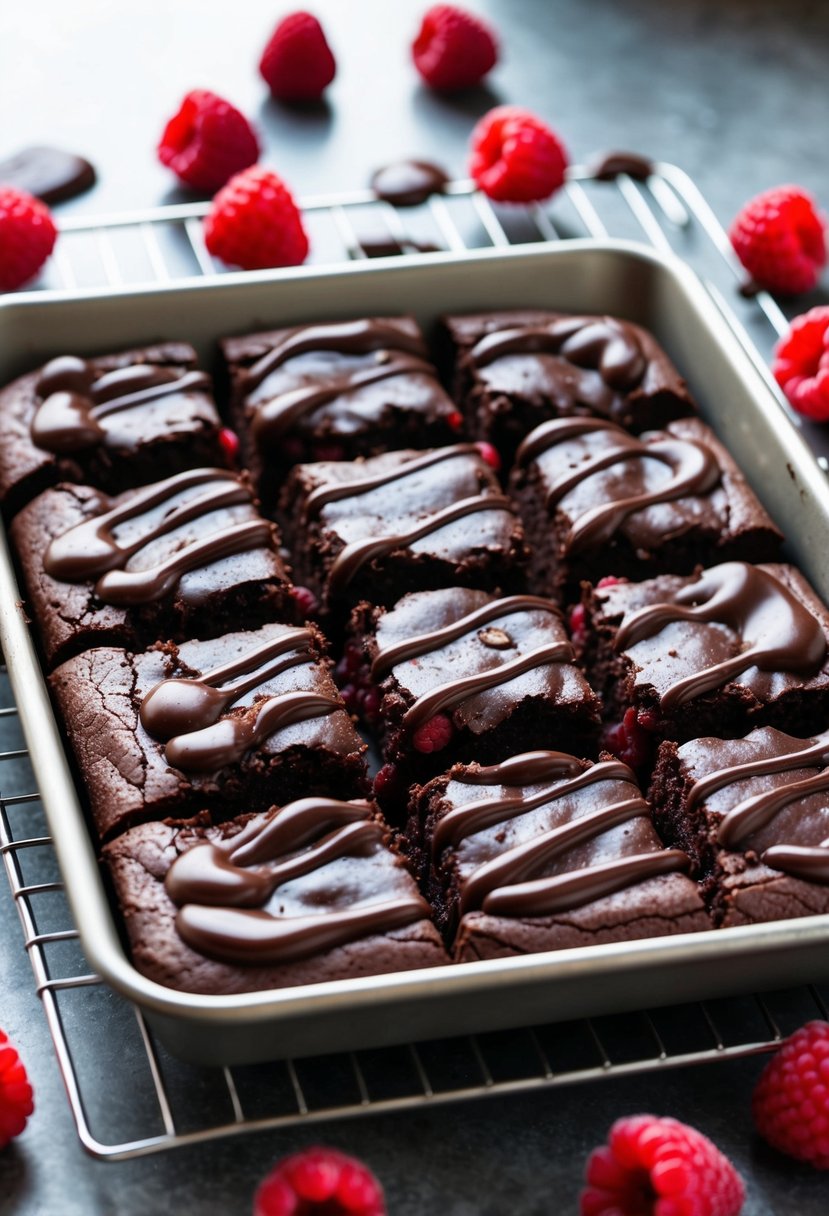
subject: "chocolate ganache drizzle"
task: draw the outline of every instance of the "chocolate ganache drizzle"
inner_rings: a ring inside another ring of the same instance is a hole
[[[194,370],[184,371],[162,366],[137,364],[98,374],[92,364],[75,356],[62,356],[50,361],[44,368],[37,382],[36,391],[42,400],[32,420],[31,431],[32,440],[38,447],[56,454],[66,454],[86,449],[105,442],[107,436],[105,420],[114,414],[155,403],[163,398],[210,389],[210,379],[205,373]]]
[[[543,355],[558,356],[560,362],[546,369],[550,378],[549,393],[565,401],[580,403],[603,415],[611,415],[617,394],[631,392],[640,384],[647,368],[647,361],[634,329],[623,321],[608,317],[567,316],[542,324],[496,330],[480,339],[470,352],[470,359],[479,370],[504,357],[518,355]]]
[[[813,766],[821,766],[823,770],[804,778],[790,781],[741,800],[724,815],[717,829],[717,841],[726,848],[751,848],[753,835],[770,824],[784,807],[813,795],[829,791],[829,732],[823,732],[797,750],[726,767],[709,774],[695,782],[689,791],[688,806],[699,805],[715,792],[739,781],[771,774],[780,774]],[[762,852],[761,861],[769,866],[808,881],[829,884],[829,838],[814,846],[782,843],[773,845]]]
[[[607,449],[577,465],[571,474],[560,477],[552,486],[547,497],[547,508],[553,507],[590,475],[634,459],[660,461],[672,474],[660,487],[596,506],[586,511],[575,521],[565,542],[565,551],[568,555],[608,542],[631,514],[657,504],[667,503],[683,497],[708,493],[720,482],[721,472],[713,452],[703,443],[669,436],[648,440],[647,433],[640,440],[611,423],[596,419],[565,418],[547,421],[532,431],[519,447],[516,458],[519,465],[526,465],[551,447],[594,432],[605,432],[613,441]]]
[[[490,915],[528,917],[548,915],[572,909],[652,877],[689,868],[688,855],[677,849],[663,849],[635,854],[604,863],[582,865],[564,874],[533,879],[547,864],[614,827],[650,814],[647,802],[637,792],[635,796],[612,801],[586,815],[557,826],[479,866],[460,886],[460,914],[479,909]],[[505,793],[501,798],[476,800],[454,807],[437,824],[432,843],[435,852],[486,829],[604,781],[623,781],[635,787],[635,776],[627,766],[613,759],[589,766],[564,753],[539,751],[516,756],[502,763],[451,777],[462,784],[503,786]],[[554,781],[528,796],[524,788],[545,781]]]
[[[44,558],[44,567],[50,578],[73,583],[95,580],[95,594],[108,605],[131,606],[154,602],[170,592],[186,572],[231,555],[271,545],[271,527],[264,519],[256,518],[221,527],[173,552],[170,557],[144,569],[127,570],[128,561],[146,547],[184,525],[230,507],[252,504],[250,492],[231,472],[219,469],[199,469],[176,475],[130,495],[129,499],[79,524],[51,541]],[[129,541],[118,542],[116,529],[158,509],[178,495],[204,486],[203,490],[172,509]]]
[[[197,678],[168,678],[155,685],[144,697],[140,710],[141,723],[152,737],[166,744],[165,755],[171,765],[184,771],[214,773],[226,765],[240,761],[247,750],[261,744],[276,731],[291,724],[334,713],[343,707],[338,699],[303,690],[297,690],[260,699],[237,716],[224,716],[237,699],[292,667],[313,661],[313,635],[306,628],[296,628],[266,642]]]
[[[826,656],[826,638],[818,621],[781,581],[760,567],[740,562],[728,562],[706,570],[694,582],[679,589],[671,600],[642,608],[625,617],[618,631],[615,644],[617,650],[624,650],[656,635],[668,624],[678,621],[714,622],[727,626],[738,636],[741,653],[675,682],[661,696],[661,706],[669,711],[700,695],[719,687],[755,667],[762,671],[780,670],[809,675],[816,674]]]
[[[286,964],[373,934],[382,934],[430,916],[426,902],[413,891],[395,895],[392,887],[388,899],[355,906],[336,871],[336,863],[347,857],[368,856],[385,848],[385,831],[366,802],[344,802],[323,798],[309,798],[290,803],[263,820],[259,815],[228,841],[199,843],[178,856],[167,873],[164,888],[178,908],[176,927],[183,940],[198,952],[232,964]],[[306,901],[320,910],[304,915],[280,915],[278,888],[311,875],[316,877]],[[334,867],[327,888],[318,875],[328,865]]]
[[[558,641],[544,645],[492,668],[448,681],[418,698],[406,711],[401,722],[404,732],[412,733],[436,713],[453,707],[472,696],[503,684],[518,676],[543,665],[573,661],[573,649],[568,641]],[[412,637],[379,652],[372,665],[371,678],[378,680],[395,666],[445,646],[476,630],[480,639],[484,626],[515,613],[542,611],[560,618],[560,612],[552,602],[534,596],[514,596],[495,600],[439,629]],[[488,651],[505,649],[500,642],[496,645],[482,637],[482,643]]]
[[[243,387],[248,398],[257,408],[251,423],[252,434],[260,448],[273,447],[281,437],[298,419],[342,397],[371,385],[403,375],[419,374],[434,379],[436,397],[440,392],[436,370],[430,361],[422,339],[380,319],[371,319],[304,327],[292,330],[245,373]],[[281,392],[257,402],[256,393],[269,376],[290,360],[310,352],[327,352],[356,356],[375,355],[371,365],[351,366],[345,362],[333,365],[330,371],[315,375],[313,382]]]

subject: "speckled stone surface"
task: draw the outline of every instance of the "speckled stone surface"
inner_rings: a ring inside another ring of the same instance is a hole
[[[296,111],[271,103],[254,67],[278,10],[266,0],[250,0],[234,15],[232,53],[228,53],[227,6],[215,0],[173,5],[151,0],[129,9],[78,0],[71,5],[50,4],[49,21],[36,23],[31,6],[10,6],[0,44],[0,78],[5,96],[25,99],[3,127],[1,155],[34,142],[53,142],[89,156],[100,173],[96,189],[59,209],[63,215],[146,206],[183,199],[152,153],[163,123],[188,88],[213,87],[253,116],[263,136],[265,158],[303,194],[363,186],[373,168],[405,154],[438,159],[454,174],[463,172],[470,125],[489,106],[507,101],[532,106],[560,130],[575,160],[583,160],[598,148],[625,147],[676,162],[694,177],[720,219],[727,222],[748,195],[789,180],[813,190],[829,208],[829,163],[823,153],[828,113],[821,87],[829,48],[829,27],[821,0],[730,0],[688,0],[671,6],[654,0],[465,0],[468,7],[489,15],[501,31],[507,51],[489,86],[453,101],[432,96],[418,84],[405,48],[427,0],[363,0],[358,6],[317,0],[313,8],[325,24],[340,67],[327,104]],[[365,1157],[384,1182],[393,1216],[418,1216],[433,1209],[451,1216],[547,1216],[552,1210],[575,1213],[584,1158],[616,1117],[643,1110],[676,1116],[698,1126],[733,1158],[748,1182],[745,1216],[822,1216],[826,1209],[827,1177],[787,1163],[753,1137],[748,1098],[761,1062],[753,1060],[605,1081],[506,1099],[257,1135],[128,1162],[102,1164],[85,1157],[75,1135],[7,885],[0,881],[0,1022],[26,1056],[39,1107],[25,1134],[0,1156],[1,1216],[165,1216],[193,1210],[203,1216],[247,1216],[256,1182],[280,1155],[319,1141]],[[124,1059],[90,1056],[88,1083],[109,1098],[114,1123],[129,1115],[129,1050]],[[130,105],[109,106],[104,99],[123,96],[128,72]],[[704,250],[688,247],[688,257],[706,271]],[[35,46],[40,86],[32,93],[32,50]],[[818,99],[804,102],[809,81]],[[126,45],[140,52],[123,59]]]

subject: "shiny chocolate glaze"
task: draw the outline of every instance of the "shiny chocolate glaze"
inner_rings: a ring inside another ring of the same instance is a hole
[[[481,455],[474,443],[453,445],[416,455],[402,464],[389,466],[379,472],[360,478],[319,486],[309,495],[304,504],[304,513],[307,519],[319,513],[327,504],[363,494],[390,484],[402,477],[407,476],[422,469],[429,468],[460,455]]]
[[[255,518],[221,527],[201,539],[189,542],[166,558],[142,568],[128,569],[130,560],[164,536],[189,523],[230,507],[252,504],[250,492],[231,472],[219,469],[200,469],[181,473],[131,494],[117,506],[101,495],[101,512],[52,540],[43,559],[47,575],[62,582],[84,582],[95,579],[95,594],[106,604],[133,606],[155,602],[173,589],[183,574],[228,556],[271,544],[271,526],[263,519]],[[193,490],[196,494],[173,508],[148,527],[129,528],[130,539],[118,540],[116,530],[158,510],[180,494]]]
[[[703,571],[698,579],[679,588],[669,601],[649,605],[625,616],[618,630],[615,645],[620,652],[658,634],[669,623],[680,621],[714,622],[729,627],[740,638],[740,653],[674,682],[660,697],[663,710],[670,711],[705,693],[722,686],[754,667],[762,671],[784,671],[814,676],[820,668],[826,655],[826,638],[818,621],[781,581],[762,568],[739,562],[728,562]]]
[[[30,146],[0,161],[0,185],[13,187],[33,195],[50,205],[64,201],[85,192],[95,184],[96,174],[94,167],[87,159],[59,148],[47,146]]]
[[[547,421],[532,431],[519,447],[516,459],[519,465],[526,465],[552,447],[593,432],[602,432],[608,436],[609,446],[598,454],[577,464],[571,473],[560,477],[552,484],[547,497],[547,508],[553,507],[592,474],[635,459],[659,461],[673,474],[657,487],[591,507],[575,520],[565,541],[564,551],[567,556],[609,541],[631,514],[657,504],[668,503],[684,497],[706,494],[720,482],[721,472],[714,453],[702,442],[670,436],[636,438],[614,424],[597,419],[565,418]]]
[[[386,832],[367,802],[342,802],[325,798],[307,798],[250,821],[239,834],[223,841],[198,843],[178,856],[165,877],[165,890],[179,909],[175,924],[182,939],[196,951],[231,964],[286,964],[372,935],[385,933],[428,917],[430,911],[404,870],[395,871],[396,882],[389,881],[385,897],[355,907],[344,898],[352,873],[347,861],[385,849]],[[300,885],[307,880],[304,902],[316,908],[311,914],[287,915],[281,912],[279,890],[289,884]]]
[[[625,175],[644,182],[654,173],[654,165],[650,159],[639,154],[621,151],[610,151],[598,155],[589,161],[586,168],[589,175],[599,181],[611,181],[621,175]]]
[[[42,449],[57,454],[69,454],[107,442],[106,418],[114,414],[156,403],[162,399],[210,389],[211,381],[205,373],[194,370],[183,371],[163,366],[136,364],[98,374],[92,363],[74,356],[61,356],[52,360],[43,368],[36,385],[36,391],[41,401],[32,419],[31,434],[33,442]]]

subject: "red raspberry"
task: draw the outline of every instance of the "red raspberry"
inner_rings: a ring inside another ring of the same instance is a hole
[[[769,1144],[792,1157],[808,1162],[819,1169],[829,1169],[829,1022],[816,1020],[808,1023],[787,1039],[765,1068],[755,1089],[752,1102],[752,1110],[757,1130]]]
[[[451,429],[458,431],[462,429],[464,420],[462,414],[458,411],[452,411],[447,417],[447,422]]]
[[[437,713],[413,733],[412,744],[417,751],[426,754],[443,750],[451,740],[454,733],[454,727],[451,719],[445,713]]]
[[[500,455],[494,446],[487,442],[478,442],[476,445],[484,462],[492,468],[496,472],[500,470],[502,464]]]
[[[729,237],[740,261],[758,285],[785,294],[796,294],[813,290],[827,259],[824,220],[809,194],[795,186],[781,186],[762,193],[748,202],[737,215],[729,231]]]
[[[273,96],[281,101],[301,101],[318,100],[335,76],[336,64],[319,21],[308,12],[298,11],[283,18],[277,25],[262,54],[259,69]]]
[[[569,616],[569,628],[571,636],[571,640],[576,644],[580,646],[585,643],[587,634],[586,623],[586,610],[583,603],[577,603],[571,608]]]
[[[57,236],[57,231],[48,207],[43,203],[29,194],[11,187],[0,187],[0,291],[12,291],[26,283],[36,275],[52,252]]]
[[[230,428],[224,427],[220,429],[218,437],[220,445],[226,456],[231,463],[235,462],[240,446],[238,435]]]
[[[607,728],[604,733],[603,745],[624,763],[635,769],[644,765],[650,756],[651,748],[651,739],[637,718],[636,708],[630,707],[626,710],[621,722]]]
[[[622,582],[628,580],[623,580],[615,576],[603,576],[597,583],[595,588],[600,589],[617,585]]]
[[[292,593],[300,611],[305,617],[311,616],[317,612],[319,605],[316,595],[308,588],[300,585],[301,586],[295,586]]]
[[[382,766],[377,773],[374,780],[374,796],[382,805],[386,805],[405,794],[405,789],[401,777],[400,769],[395,764],[387,763]]]
[[[32,1088],[29,1082],[25,1068],[13,1046],[9,1043],[8,1036],[0,1029],[0,1150],[21,1133],[34,1109]]]
[[[160,161],[172,170],[184,184],[194,189],[213,193],[219,189],[235,174],[256,162],[259,154],[258,140],[251,125],[242,113],[224,99],[207,90],[194,90],[186,95],[179,110],[167,123],[157,150]]]
[[[451,5],[435,5],[424,14],[421,27],[412,45],[412,52],[415,66],[426,83],[434,89],[448,92],[475,86],[495,65],[498,52],[497,43],[493,30],[477,16]]]
[[[289,190],[275,173],[260,166],[255,166],[238,174],[216,195],[204,225],[205,242],[209,251],[227,263],[250,269],[301,264],[304,260],[309,248],[300,213]]]
[[[818,421],[829,421],[829,306],[819,306],[792,320],[788,333],[777,343],[772,371],[792,406],[801,413]]]
[[[313,1147],[283,1159],[260,1184],[254,1198],[253,1216],[312,1216],[316,1212],[322,1216],[386,1216],[387,1210],[382,1187],[372,1172],[358,1160],[329,1148]]]
[[[739,1174],[714,1144],[697,1130],[671,1118],[641,1115],[619,1119],[611,1128],[608,1144],[593,1151],[586,1166],[587,1189],[580,1196],[580,1216],[704,1216],[736,1216],[744,1203],[744,1187]]]
[[[513,106],[499,106],[488,112],[476,125],[472,134],[472,152],[469,171],[479,188],[492,199],[503,202],[527,202],[546,199],[563,185],[568,159],[567,153],[560,140],[549,127],[529,111]]]

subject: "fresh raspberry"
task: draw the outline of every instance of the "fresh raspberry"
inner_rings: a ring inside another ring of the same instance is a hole
[[[491,444],[487,442],[478,442],[476,445],[484,462],[492,468],[496,472],[500,470],[502,464],[500,455],[495,447]]]
[[[157,150],[160,161],[172,170],[185,185],[201,191],[214,192],[222,187],[232,176],[256,162],[259,154],[259,145],[255,132],[245,116],[227,101],[208,90],[194,90],[186,95],[179,110],[167,123]]]
[[[426,754],[443,750],[451,740],[454,733],[454,727],[451,719],[445,713],[437,713],[413,733],[412,744],[417,751]]]
[[[317,597],[309,588],[300,585],[293,588],[292,595],[301,613],[306,617],[314,615],[317,611],[319,607]]]
[[[281,101],[303,101],[318,100],[335,76],[336,64],[319,21],[308,12],[298,11],[283,18],[277,25],[262,54],[259,69],[273,96]]]
[[[36,275],[52,252],[57,236],[57,230],[47,206],[29,194],[11,187],[0,187],[0,291],[12,291],[26,283]]]
[[[786,1040],[765,1068],[755,1089],[752,1102],[752,1110],[757,1130],[769,1144],[792,1157],[808,1162],[819,1169],[829,1169],[829,1022],[816,1020],[808,1023]]]
[[[312,1216],[316,1212],[322,1216],[386,1216],[387,1210],[382,1187],[372,1172],[361,1162],[335,1150],[322,1147],[313,1147],[283,1159],[260,1184],[254,1198],[253,1216]]]
[[[452,430],[459,431],[462,429],[464,420],[462,414],[458,411],[452,411],[447,417],[447,423]]]
[[[827,259],[824,219],[809,194],[795,186],[781,186],[759,194],[744,206],[731,225],[729,237],[740,261],[759,286],[785,294],[796,294],[813,290]]]
[[[772,372],[793,407],[801,413],[818,421],[829,421],[829,306],[819,306],[792,320],[788,333],[776,345]]]
[[[472,134],[471,147],[470,174],[480,189],[493,200],[504,202],[529,202],[548,198],[563,185],[568,159],[566,151],[559,139],[549,127],[529,111],[513,106],[499,106],[488,112],[476,125]]]
[[[21,1133],[34,1109],[32,1088],[28,1080],[27,1073],[14,1047],[10,1044],[6,1033],[0,1030],[0,1150]]]
[[[597,589],[601,589],[617,585],[622,582],[628,580],[623,580],[615,576],[604,576],[597,582],[596,587]]]
[[[252,269],[301,264],[305,259],[309,248],[300,213],[289,190],[275,173],[259,165],[235,175],[215,197],[204,224],[205,241],[209,252],[230,264]]]
[[[576,645],[581,646],[585,643],[587,634],[586,621],[586,611],[584,603],[577,603],[571,609],[569,615],[569,628],[571,639]]]
[[[220,429],[218,437],[219,443],[226,456],[231,463],[235,462],[237,456],[239,451],[240,443],[239,438],[236,432],[229,428],[225,427]]]
[[[619,1119],[611,1128],[608,1144],[593,1151],[586,1166],[587,1189],[580,1196],[580,1216],[737,1216],[744,1202],[744,1187],[740,1176],[729,1161],[710,1140],[695,1129],[671,1118],[641,1115]]]
[[[651,738],[638,719],[636,708],[630,707],[625,711],[622,721],[607,728],[604,733],[603,741],[604,747],[633,769],[641,768],[650,757],[652,742]]]
[[[383,805],[387,806],[405,794],[405,789],[400,768],[396,765],[387,762],[378,771],[374,780],[374,796]]]
[[[478,84],[496,63],[498,52],[497,43],[493,30],[477,16],[451,5],[435,5],[423,15],[421,27],[412,45],[414,64],[427,85],[439,91],[449,92],[468,88]]]

